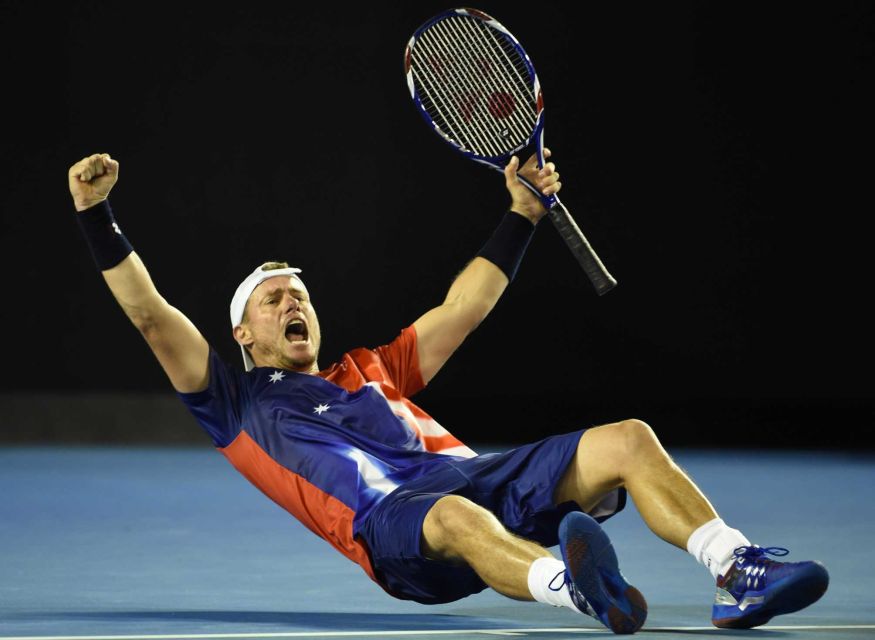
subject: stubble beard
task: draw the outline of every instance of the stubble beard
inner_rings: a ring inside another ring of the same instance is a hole
[[[265,362],[264,366],[272,367],[304,373],[314,373],[318,368],[317,361],[321,343],[321,332],[317,319],[310,319],[309,344],[306,353],[296,357],[288,352],[290,344],[283,336],[279,337],[279,345],[275,342],[262,343],[261,352],[261,359]]]
[[[313,369],[317,359],[318,353],[300,358],[293,358],[283,354],[282,363],[282,368],[295,371],[307,373]]]
[[[311,342],[307,349],[307,354],[298,356],[290,355],[284,350],[280,350],[280,361],[284,368],[300,372],[309,373],[313,371],[317,367],[316,363],[318,358],[319,344],[314,341],[315,336],[311,334],[309,338]]]
[[[309,349],[307,354],[296,357],[288,354],[286,351],[287,344],[283,344],[278,347],[272,347],[268,349],[261,348],[260,359],[264,364],[258,366],[270,367],[306,373],[311,373],[318,358],[318,346],[317,344],[311,353]]]

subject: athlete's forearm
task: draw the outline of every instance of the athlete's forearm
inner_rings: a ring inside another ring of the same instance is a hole
[[[156,325],[157,319],[166,312],[169,306],[165,299],[160,295],[151,278],[143,262],[135,252],[132,252],[117,265],[101,272],[111,292],[129,319],[141,332],[145,333]]]
[[[150,326],[154,317],[168,305],[158,293],[145,266],[118,225],[109,201],[105,198],[91,206],[83,209],[77,205],[77,220],[97,266],[101,271],[112,293],[130,320],[140,329]]]
[[[472,329],[483,320],[493,308],[509,283],[514,278],[534,231],[536,222],[525,215],[512,210],[506,213],[492,235],[479,252],[456,279],[451,287],[444,304],[456,304],[469,305],[476,320]]]
[[[424,381],[430,380],[467,337],[490,313],[514,276],[534,230],[533,223],[515,212],[508,212],[494,233],[478,254],[455,279],[448,292],[443,303],[420,317],[414,324],[417,333],[420,370]]]
[[[475,257],[456,278],[451,286],[443,303],[445,305],[452,305],[459,309],[459,314],[466,319],[468,326],[466,333],[473,331],[492,310],[507,287],[509,280],[503,271],[491,262],[481,257]]]

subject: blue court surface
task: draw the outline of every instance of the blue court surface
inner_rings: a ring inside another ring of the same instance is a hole
[[[511,601],[489,591],[448,605],[430,607],[392,599],[353,565],[250,486],[211,448],[10,448],[0,449],[0,639],[14,638],[482,638],[498,636],[551,639],[613,635],[590,618],[540,604]],[[769,625],[750,631],[717,630],[709,625],[714,586],[710,575],[688,555],[651,535],[632,505],[604,525],[617,550],[625,576],[647,596],[651,612],[640,634],[646,638],[740,637],[778,639],[875,637],[875,457],[815,452],[683,451],[671,452],[708,495],[724,519],[758,544],[790,548],[788,560],[820,559],[831,572],[831,587],[820,601],[805,611],[774,619]]]

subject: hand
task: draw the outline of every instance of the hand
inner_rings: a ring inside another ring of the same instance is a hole
[[[106,199],[110,191],[118,179],[119,163],[107,154],[94,154],[81,160],[69,168],[68,175],[68,183],[76,210],[80,212],[93,206]]]
[[[518,174],[522,176],[539,190],[544,196],[555,195],[562,187],[554,162],[546,162],[543,169],[538,170],[537,155],[533,154],[520,169],[518,156],[513,156],[504,170],[506,185],[512,199],[511,210],[523,215],[535,224],[547,213],[540,199],[518,179]],[[552,155],[550,149],[544,148],[544,154],[545,160]]]

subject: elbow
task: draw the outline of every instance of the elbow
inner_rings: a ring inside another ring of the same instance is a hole
[[[467,297],[463,295],[458,295],[451,299],[447,299],[442,306],[445,314],[444,318],[445,326],[452,326],[455,332],[460,334],[464,337],[471,333],[485,320],[496,304],[497,300],[480,296],[476,297]]]
[[[494,305],[482,301],[475,304],[467,305],[464,313],[468,327],[468,332],[469,334],[478,328],[480,324],[484,321],[491,311]]]
[[[118,300],[124,312],[136,329],[147,338],[159,330],[160,326],[166,323],[166,319],[170,308],[167,302],[159,295],[143,296],[135,300]]]
[[[145,314],[138,314],[136,315],[129,315],[130,320],[136,328],[147,340],[156,333],[158,324],[153,316]]]
[[[148,306],[142,306],[124,305],[123,308],[127,316],[132,323],[141,334],[148,339],[152,335],[158,330],[160,324],[159,319],[160,314],[154,309]]]

